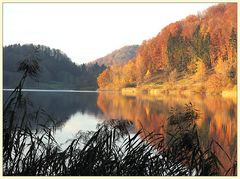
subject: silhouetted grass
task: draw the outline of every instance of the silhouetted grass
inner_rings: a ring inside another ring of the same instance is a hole
[[[191,104],[187,105],[183,111],[172,110],[172,115],[168,118],[167,131],[165,134],[158,134],[141,129],[133,135],[128,132],[129,127],[132,127],[132,122],[121,120],[114,120],[106,121],[99,125],[97,132],[79,132],[76,138],[71,140],[69,145],[65,149],[61,149],[54,137],[55,126],[54,121],[46,112],[40,109],[36,111],[30,110],[28,100],[23,97],[21,91],[26,77],[33,74],[36,75],[34,71],[35,67],[30,67],[27,64],[20,69],[24,71],[24,75],[19,84],[6,101],[4,105],[3,151],[3,175],[33,176],[37,175],[46,176],[75,176],[79,175],[86,176],[152,176],[201,175],[209,176],[212,175],[220,175],[220,170],[222,166],[216,155],[211,149],[211,145],[216,144],[224,151],[220,145],[214,140],[207,150],[203,150],[200,144],[195,121],[198,117],[198,113]],[[231,168],[227,169],[225,174],[230,175],[236,175],[236,162]],[[41,127],[31,131],[31,121],[33,120]],[[45,119],[45,124],[37,122]],[[31,73],[27,73],[30,68]],[[31,65],[36,66],[35,62]]]

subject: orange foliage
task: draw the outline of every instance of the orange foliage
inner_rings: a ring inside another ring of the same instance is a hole
[[[99,87],[102,88],[106,87],[110,82],[111,84],[110,77],[110,73],[109,75],[110,70],[108,69],[105,70],[98,76],[97,81]]]
[[[198,26],[200,22],[199,18],[193,15],[189,15],[191,16],[186,17],[185,21],[183,21],[183,29],[181,34],[186,38],[190,39],[192,36],[197,26],[197,24]]]
[[[230,79],[225,76],[221,74],[214,74],[212,75],[208,78],[208,79],[206,83],[207,88],[208,86],[208,91],[211,93],[221,93],[222,89],[231,87],[228,85],[231,84]]]
[[[202,67],[203,72],[197,72],[197,75],[201,76],[206,71],[205,68],[215,67],[218,62],[224,60],[231,64],[236,62],[236,47],[232,44],[231,37],[233,30],[237,33],[237,3],[222,3],[211,7],[196,16],[191,15],[180,21],[170,24],[164,28],[162,30],[156,37],[143,42],[139,49],[135,59],[128,62],[128,64],[110,70],[106,70],[100,77],[98,81],[100,87],[108,85],[114,88],[119,88],[125,86],[129,83],[134,82],[138,84],[144,82],[144,75],[149,71],[152,75],[162,71],[169,72],[168,70],[172,68],[169,61],[171,60],[168,54],[168,46],[169,34],[173,37],[179,36],[179,39],[183,39],[184,42],[178,42],[185,45],[186,52],[184,55],[192,59],[192,57],[199,57],[199,54],[208,54],[209,52],[209,57],[204,56],[204,63],[211,64],[206,67]],[[203,53],[200,48],[199,52],[195,52],[192,44],[199,44],[198,39],[199,41],[210,36],[209,43],[204,41],[210,47],[206,47],[205,52]],[[197,28],[200,27],[198,36],[194,39],[193,35]],[[184,68],[190,67],[191,61],[187,61],[187,65],[184,66]],[[174,49],[172,53],[174,58],[178,52]],[[216,77],[213,76],[209,81],[217,81]],[[181,62],[185,62],[185,58]],[[106,77],[106,80],[102,79]],[[111,84],[107,84],[105,83],[113,83]]]

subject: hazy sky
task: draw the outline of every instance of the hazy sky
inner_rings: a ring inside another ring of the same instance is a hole
[[[141,44],[143,40],[146,40],[155,36],[161,31],[161,29],[170,23],[180,20],[191,14],[197,14],[198,11],[204,10],[210,6],[215,5],[212,3],[4,3],[3,8],[3,44],[6,45],[17,43],[24,44],[29,43],[45,45],[54,48],[59,49],[66,53],[73,61],[79,64],[88,62],[95,59],[106,55],[114,50],[126,45]]]

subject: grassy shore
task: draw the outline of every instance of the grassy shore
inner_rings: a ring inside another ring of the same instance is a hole
[[[167,81],[163,83],[161,83],[157,80],[152,81],[140,84],[139,86],[128,88],[122,88],[121,90],[122,94],[127,95],[135,95],[145,93],[143,94],[156,95],[161,95],[165,94],[170,95],[186,95],[188,96],[193,94],[210,95],[219,95],[224,97],[228,97],[235,98],[237,95],[237,87],[236,85],[232,85],[225,87],[217,88],[216,86],[216,89],[210,86],[208,86],[209,81],[208,83],[206,80],[195,80],[190,77],[189,78],[181,79],[177,80],[173,82],[169,82]]]

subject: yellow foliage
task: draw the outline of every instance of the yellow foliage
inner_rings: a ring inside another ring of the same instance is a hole
[[[168,79],[169,82],[172,83],[176,81],[177,77],[177,71],[175,68],[174,70],[170,72]]]
[[[231,66],[228,62],[229,61],[223,61],[220,59],[219,59],[215,67],[215,72],[219,74],[221,74],[225,76],[227,76],[227,75],[229,71]]]
[[[202,82],[205,78],[206,74],[206,67],[202,60],[200,59],[196,61],[196,73],[194,75],[194,79],[198,81],[201,80]]]
[[[149,79],[151,76],[151,74],[149,70],[147,70],[146,75],[145,73],[144,79]]]
[[[234,80],[235,78],[230,76],[230,75],[232,68],[234,65],[229,63],[228,61],[223,61],[220,59],[219,59],[214,69],[216,73],[210,76],[209,77],[207,81],[208,91],[211,93],[220,93],[224,90],[232,88],[234,85]],[[235,76],[236,78],[236,75]],[[234,79],[231,79],[232,78]]]
[[[209,77],[206,84],[207,84],[207,91],[211,93],[216,93],[218,94],[222,92],[222,90],[226,88],[230,88],[231,86],[231,82],[229,78],[222,74],[214,74],[210,76]]]
[[[196,72],[197,68],[196,63],[194,62],[190,63],[187,65],[188,72],[191,74],[194,74]]]

